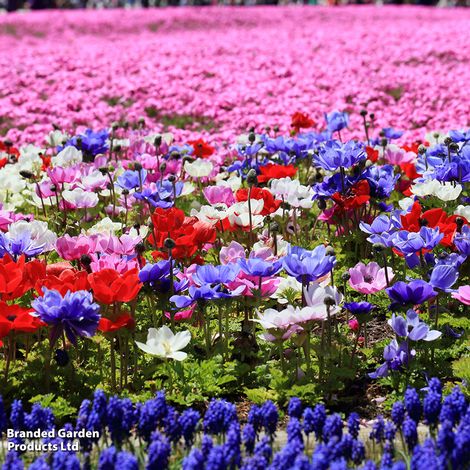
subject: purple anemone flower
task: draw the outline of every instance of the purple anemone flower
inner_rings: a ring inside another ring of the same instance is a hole
[[[307,250],[300,247],[289,247],[288,253],[283,259],[283,265],[286,272],[291,276],[296,278],[300,282],[313,282],[324,276],[332,270],[336,263],[336,257],[326,253],[326,247],[323,245],[319,245],[313,250]]]
[[[339,131],[347,127],[349,123],[349,118],[348,114],[343,112],[338,111],[334,111],[328,114],[325,114],[325,118],[327,125],[328,131],[333,132]]]
[[[225,265],[213,265],[209,264],[197,266],[196,271],[191,278],[197,285],[202,286],[202,285],[221,284],[228,283],[234,281],[240,270],[239,266],[233,263],[229,263]]]
[[[435,266],[432,272],[429,283],[435,288],[445,291],[449,291],[451,286],[457,281],[458,277],[458,271],[455,267],[451,265],[446,265],[440,264]]]
[[[460,253],[467,256],[470,255],[470,226],[464,225],[462,228],[460,233],[456,233],[453,240],[454,243]]]
[[[419,305],[431,298],[437,295],[437,293],[430,284],[422,280],[414,280],[407,284],[402,281],[396,282],[392,287],[385,289],[392,302],[390,308],[394,310],[400,307]]]
[[[423,250],[430,250],[437,246],[437,245],[443,238],[444,234],[440,233],[439,228],[434,229],[426,227],[422,227],[419,232],[410,232],[403,230],[396,233],[391,240],[395,248],[405,255],[406,262],[410,268],[414,268],[419,264],[420,260],[417,254]]]
[[[392,316],[388,323],[393,329],[396,334],[401,337],[416,341],[424,340],[425,341],[432,341],[438,339],[442,333],[436,330],[430,330],[430,327],[425,322],[421,321],[417,312],[413,310],[407,310],[406,319],[401,316],[394,314]]]
[[[238,260],[238,263],[242,271],[247,274],[258,277],[270,277],[275,275],[279,273],[283,266],[282,261],[278,260],[273,262],[264,260],[264,259],[255,257],[246,259],[243,258]]]
[[[148,285],[155,291],[165,293],[170,291],[171,284],[170,273],[170,260],[162,260],[154,264],[149,263],[144,266],[139,273],[139,280],[143,283]],[[179,273],[179,269],[175,266],[173,260],[173,292],[179,292],[187,288],[189,281],[186,279],[179,280],[174,276]]]
[[[91,293],[86,291],[67,292],[63,298],[57,290],[50,290],[43,288],[44,295],[35,299],[32,303],[36,316],[51,327],[50,338],[52,346],[63,332],[72,343],[76,345],[77,337],[92,337],[96,332],[100,318],[99,309],[99,305],[93,302],[93,298]]]
[[[410,361],[415,357],[416,353],[415,349],[410,350],[407,340],[399,344],[395,338],[384,349],[383,356],[386,362],[381,365],[375,372],[369,374],[369,377],[376,378],[386,377],[391,369],[393,371],[398,371],[404,368],[407,368]]]

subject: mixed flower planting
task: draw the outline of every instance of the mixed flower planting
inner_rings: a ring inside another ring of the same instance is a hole
[[[468,117],[467,68],[458,55],[466,43],[465,17],[451,13],[420,10],[415,42],[391,42],[386,56],[375,40],[384,27],[395,40],[414,18],[407,9],[378,10],[369,30],[364,30],[365,9],[339,9],[336,15],[352,20],[347,31],[325,10],[283,9],[221,10],[213,23],[197,9],[182,15],[177,10],[129,13],[135,23],[112,28],[119,12],[54,14],[63,19],[56,29],[46,27],[43,14],[0,18],[0,52],[31,45],[23,54],[0,55],[0,265],[0,453],[4,469],[148,468],[221,469],[468,468],[470,425],[468,401],[470,374],[468,306],[470,302],[470,133]],[[310,35],[293,27],[299,21],[312,26],[320,19],[330,26],[336,45],[324,39],[321,27]],[[444,25],[452,21],[452,51],[442,51]],[[346,68],[333,51],[339,44],[350,59]],[[298,35],[284,41],[279,23]],[[60,60],[44,60],[53,45]],[[425,42],[429,50],[425,60],[417,53]],[[278,23],[261,22],[268,11]],[[173,53],[176,47],[185,47],[185,55]]]

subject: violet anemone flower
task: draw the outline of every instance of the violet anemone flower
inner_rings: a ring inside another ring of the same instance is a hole
[[[458,271],[453,265],[449,265],[437,264],[433,269],[430,278],[429,283],[435,288],[448,292],[453,284],[457,281],[458,277]]]
[[[212,288],[210,285],[196,286],[190,286],[187,295],[174,295],[169,299],[179,308],[185,308],[190,306],[197,302],[198,303],[203,303],[209,301],[237,296],[243,290],[240,288],[230,291],[230,292],[220,284]]]
[[[460,253],[467,256],[470,255],[470,226],[464,225],[462,228],[460,233],[456,233],[453,240],[454,243]]]
[[[139,272],[139,280],[150,287],[150,288],[158,293],[165,293],[169,292],[171,287],[170,270],[170,260],[162,260],[154,264],[147,263]],[[173,260],[173,293],[179,292],[187,288],[189,281],[186,279],[180,280],[175,276],[179,273],[179,269],[174,264]]]
[[[99,305],[93,302],[93,298],[91,293],[86,291],[67,292],[63,298],[57,290],[50,290],[43,288],[44,295],[35,299],[32,303],[32,307],[36,311],[30,315],[38,317],[45,323],[51,327],[50,336],[51,345],[55,344],[56,340],[64,333],[73,344],[77,344],[77,337],[92,337],[96,332],[100,318],[99,309]]]
[[[238,260],[238,264],[243,272],[251,276],[260,277],[271,277],[279,273],[283,266],[282,261],[267,261],[261,258],[252,257],[254,258],[243,259],[243,258]]]
[[[410,268],[414,268],[420,263],[420,259],[417,253],[422,253],[426,250],[431,250],[438,245],[444,236],[444,234],[440,232],[439,227],[434,229],[426,227],[422,227],[419,232],[410,232],[403,230],[396,233],[395,234],[392,239],[393,246],[399,251],[404,254],[407,264]]]
[[[348,126],[349,122],[349,118],[348,114],[343,112],[337,111],[333,111],[330,113],[325,115],[325,119],[327,124],[327,128],[329,132],[335,132],[340,131]]]
[[[336,264],[336,256],[327,254],[325,245],[320,245],[312,250],[307,250],[300,247],[289,247],[287,255],[282,260],[285,271],[291,276],[296,278],[298,282],[306,283],[316,281],[330,272]]]
[[[399,344],[395,338],[384,349],[383,357],[385,361],[374,373],[369,373],[369,377],[376,378],[386,377],[390,370],[395,371],[399,371],[405,368],[407,368],[411,360],[415,357],[416,353],[415,349],[410,350],[408,342],[404,341]]]
[[[349,302],[344,304],[344,308],[357,318],[357,320],[361,323],[368,320],[371,312],[375,309],[375,305],[365,301],[359,302]]]
[[[392,302],[390,308],[394,310],[400,307],[419,305],[437,295],[437,293],[430,284],[422,280],[414,280],[407,284],[402,281],[396,282],[392,287],[385,289]]]
[[[414,341],[432,341],[438,339],[442,333],[436,330],[430,330],[430,327],[425,322],[421,321],[417,312],[411,309],[406,313],[406,319],[399,315],[393,314],[392,319],[388,320],[388,324],[392,327],[397,336],[405,338]]]
[[[225,265],[213,265],[209,264],[198,266],[197,265],[195,273],[191,276],[194,283],[200,286],[204,285],[225,284],[234,281],[240,271],[240,267],[234,263],[230,263]]]

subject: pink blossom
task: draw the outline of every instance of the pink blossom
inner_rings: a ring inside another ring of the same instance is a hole
[[[229,206],[235,203],[235,198],[232,191],[229,187],[219,186],[208,186],[203,189],[203,193],[207,201],[211,204],[223,203]]]
[[[220,260],[221,264],[226,264],[235,262],[239,259],[242,259],[246,258],[245,250],[242,245],[235,241],[231,241],[231,242],[228,246],[221,248],[220,253]]]
[[[61,257],[66,260],[72,260],[79,259],[83,255],[87,255],[95,251],[96,243],[96,237],[90,236],[80,235],[76,237],[72,237],[67,234],[58,238],[56,242],[56,250]]]
[[[387,284],[385,273],[385,268],[381,268],[376,262],[372,262],[366,265],[360,261],[355,267],[349,269],[350,278],[349,283],[350,287],[358,292],[365,294],[373,294],[385,288]],[[394,275],[392,269],[388,267],[387,270],[389,281],[393,279]]]
[[[465,285],[467,286],[462,286],[458,288],[457,292],[452,292],[452,297],[458,300],[464,304],[466,305],[470,305],[470,285]]]
[[[119,256],[115,254],[105,254],[98,257],[95,253],[91,255],[92,261],[90,267],[93,272],[98,272],[104,269],[111,269],[115,270],[121,274],[126,272],[135,268],[139,268],[138,262],[136,258],[130,259],[128,260]]]

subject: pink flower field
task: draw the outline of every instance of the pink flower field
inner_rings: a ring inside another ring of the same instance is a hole
[[[358,111],[365,107],[375,115],[377,127],[392,126],[406,131],[404,139],[423,138],[426,130],[461,128],[470,125],[469,67],[470,11],[396,7],[377,8],[364,6],[329,9],[301,7],[206,9],[191,8],[121,11],[48,12],[0,16],[0,134],[17,143],[43,143],[44,136],[51,130],[51,122],[68,131],[83,127],[104,128],[114,121],[127,121],[133,126],[143,116],[149,128],[172,130],[178,140],[197,137],[219,143],[231,141],[238,133],[250,127],[278,126],[282,132],[289,129],[291,115],[297,111],[307,112],[316,122],[323,123],[323,113],[336,109],[351,113],[350,137],[362,135],[362,121]]]

